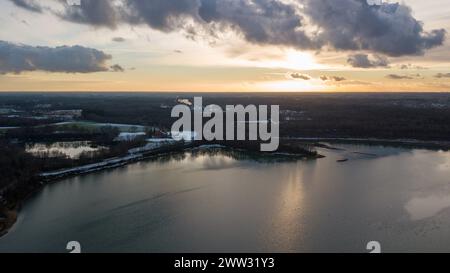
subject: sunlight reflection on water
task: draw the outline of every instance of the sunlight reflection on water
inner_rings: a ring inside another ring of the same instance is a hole
[[[365,252],[366,243],[373,240],[381,242],[384,251],[450,251],[450,209],[450,168],[445,167],[450,153],[369,146],[340,145],[344,150],[319,150],[328,157],[317,160],[272,163],[264,161],[255,161],[242,154],[226,152],[190,153],[133,164],[123,168],[67,179],[47,187],[28,201],[19,215],[19,222],[10,234],[0,239],[0,252],[17,251],[64,252],[67,241],[81,241],[84,251],[93,252],[307,252]],[[344,157],[350,159],[342,164],[335,161]]]

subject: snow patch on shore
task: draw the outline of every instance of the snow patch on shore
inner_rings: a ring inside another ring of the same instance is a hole
[[[136,139],[140,137],[146,136],[146,133],[142,132],[134,133],[122,132],[113,140],[116,141],[131,141]]]

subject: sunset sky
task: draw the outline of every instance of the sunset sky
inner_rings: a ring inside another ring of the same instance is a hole
[[[369,4],[363,0],[96,0],[0,0],[0,91],[303,91],[450,91],[450,0],[405,0],[398,4],[394,1],[384,2],[381,6]]]

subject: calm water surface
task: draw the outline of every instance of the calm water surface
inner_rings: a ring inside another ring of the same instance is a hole
[[[80,241],[84,252],[356,252],[365,252],[366,243],[373,240],[381,242],[383,251],[450,251],[450,153],[422,150],[360,146],[341,145],[343,151],[319,150],[328,157],[318,160],[276,163],[259,162],[234,157],[227,153],[191,154],[154,161],[142,162],[122,168],[68,179],[49,186],[29,200],[21,211],[18,222],[9,234],[0,239],[0,252],[65,252],[66,243],[73,240]],[[351,159],[343,164],[335,161],[344,158]]]

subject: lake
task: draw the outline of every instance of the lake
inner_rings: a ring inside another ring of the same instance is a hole
[[[367,252],[366,245],[369,241],[379,241],[384,252],[450,251],[450,153],[446,152],[373,146],[335,145],[343,150],[319,150],[326,158],[315,160],[275,163],[251,160],[241,154],[222,152],[197,152],[137,163],[121,168],[67,179],[48,186],[26,202],[20,213],[18,221],[9,234],[0,239],[0,252],[66,252],[65,247],[68,241],[80,241],[83,252]],[[350,159],[344,163],[336,162],[343,159]]]

